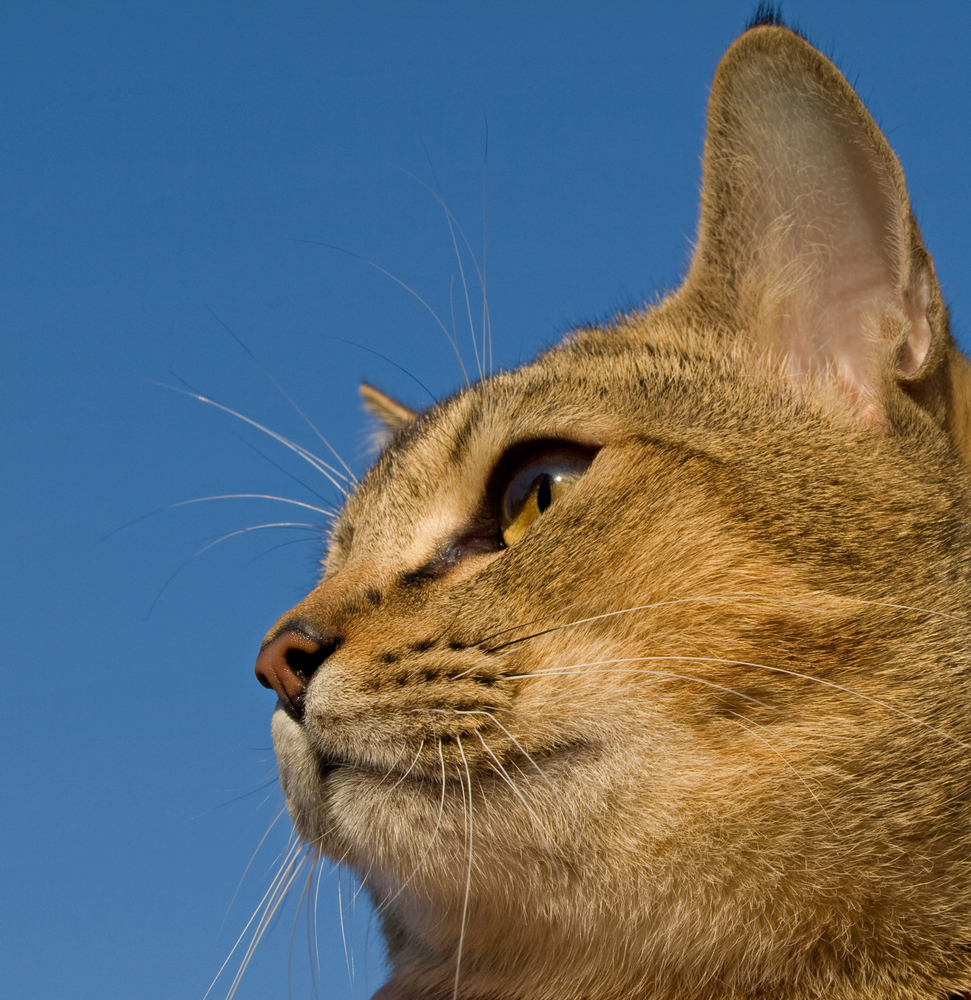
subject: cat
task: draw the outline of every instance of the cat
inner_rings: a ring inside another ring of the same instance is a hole
[[[375,1000],[721,1000],[941,1000],[971,991],[971,410],[971,364],[958,350],[894,153],[849,84],[825,57],[770,12],[743,34],[720,61],[710,95],[697,245],[684,285],[651,308],[577,331],[529,364],[482,380],[420,413],[367,386],[361,391],[391,438],[333,526],[320,584],[272,627],[257,658],[256,676],[279,697],[272,726],[282,785],[295,828],[314,850],[352,868],[375,901],[392,975]]]

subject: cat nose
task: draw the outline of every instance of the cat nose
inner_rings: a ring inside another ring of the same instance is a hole
[[[274,690],[282,706],[289,715],[298,721],[302,719],[304,696],[308,682],[318,668],[340,645],[340,640],[337,636],[317,637],[289,627],[263,646],[256,659],[255,670],[256,677],[264,687]]]

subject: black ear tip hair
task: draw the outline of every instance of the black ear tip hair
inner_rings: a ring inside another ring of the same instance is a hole
[[[788,23],[783,16],[781,3],[773,3],[760,0],[753,15],[745,25],[745,31],[764,26],[771,26],[785,28],[804,40],[808,41],[807,36],[798,24]]]
[[[760,0],[755,12],[745,26],[745,31],[756,27],[769,26],[788,27],[782,15],[781,5]]]

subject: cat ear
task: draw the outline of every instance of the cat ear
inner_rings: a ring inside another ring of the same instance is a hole
[[[411,409],[398,401],[366,383],[362,383],[358,388],[367,409],[373,416],[377,417],[388,431],[393,434],[407,426],[415,420],[418,415],[417,411]]]
[[[902,389],[943,423],[948,421],[947,361],[954,350],[933,266],[912,215],[901,168],[889,145],[851,86],[829,61],[795,33],[781,27],[763,26],[744,33],[724,56],[715,75],[709,106],[698,245],[683,293],[706,318],[786,357],[794,376],[823,375],[848,399],[862,421],[880,423],[891,421],[892,395]]]

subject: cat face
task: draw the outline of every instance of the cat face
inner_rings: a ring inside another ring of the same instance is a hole
[[[350,497],[334,529],[321,583],[271,629],[257,663],[258,677],[280,697],[272,732],[288,804],[298,832],[316,849],[356,870],[381,914],[393,970],[389,997],[420,997],[933,996],[971,983],[967,828],[971,726],[966,720],[969,571],[966,361],[955,350],[931,264],[911,215],[899,165],[849,85],[816,50],[780,26],[751,29],[725,55],[712,88],[699,244],[684,287],[653,309],[576,333],[528,366],[483,380],[419,415],[369,389],[365,397],[391,428],[392,441]]]

